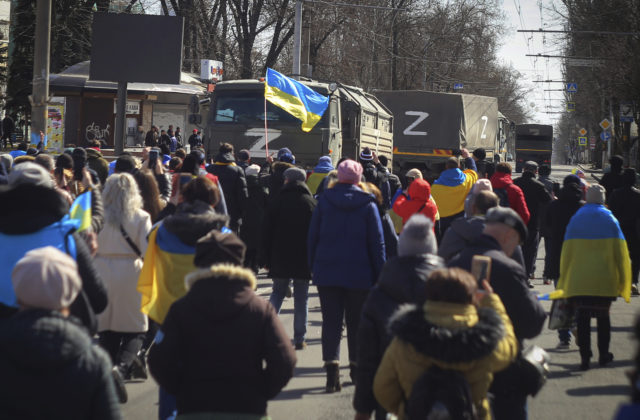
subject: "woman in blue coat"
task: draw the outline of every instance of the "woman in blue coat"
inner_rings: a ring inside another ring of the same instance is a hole
[[[309,263],[313,274],[313,281],[319,292],[323,322],[322,331],[322,351],[327,373],[326,392],[341,391],[339,372],[339,353],[343,319],[346,323],[349,356],[352,381],[355,376],[356,340],[358,326],[363,306],[369,291],[376,281],[385,261],[384,237],[381,220],[376,205],[374,196],[357,187],[362,177],[362,165],[352,160],[346,160],[338,166],[338,182],[322,195],[312,217],[308,240]]]

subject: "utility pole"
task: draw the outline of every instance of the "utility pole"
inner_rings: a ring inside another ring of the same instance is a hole
[[[36,21],[33,76],[32,93],[30,99],[32,108],[31,123],[31,141],[37,144],[40,130],[46,134],[47,118],[47,106],[49,98],[49,79],[50,57],[50,38],[51,10],[52,0],[37,0]]]
[[[302,39],[301,35],[302,23],[302,10],[303,4],[302,0],[297,0],[295,8],[294,31],[294,36],[293,61],[292,74],[294,79],[299,79],[301,72],[301,43]]]

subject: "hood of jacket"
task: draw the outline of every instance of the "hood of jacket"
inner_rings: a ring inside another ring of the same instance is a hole
[[[86,148],[87,157],[88,159],[92,159],[103,158],[103,154],[98,150],[94,148]]]
[[[91,345],[91,341],[78,322],[73,317],[65,318],[59,312],[40,309],[32,309],[18,312],[10,318],[0,322],[0,353],[1,357],[27,369],[41,369],[45,370],[62,368],[87,350]]]
[[[291,182],[284,184],[280,194],[288,194],[303,195],[307,195],[312,196],[311,192],[305,182],[301,181],[294,181],[296,182]]]
[[[571,183],[561,189],[557,200],[564,202],[569,203],[578,203],[582,201],[582,191],[580,187],[576,184]]]
[[[235,164],[235,159],[232,153],[227,153],[225,154],[220,154],[216,155],[214,161],[216,165],[228,165]]]
[[[313,171],[316,173],[327,173],[334,169],[335,169],[332,164],[331,159],[328,157],[321,157],[319,160],[318,164],[315,166]]]
[[[1,186],[0,192],[0,232],[7,234],[26,234],[35,232],[59,220],[69,212],[69,206],[62,195],[56,189],[30,184],[22,184],[14,187],[10,186]]]
[[[446,170],[442,172],[438,178],[434,183],[446,186],[453,187],[463,184],[465,181],[465,174],[458,168],[452,168]]]
[[[477,309],[471,305],[453,304],[427,301],[422,307],[411,304],[402,306],[390,320],[390,329],[393,334],[400,339],[411,344],[417,351],[425,356],[446,363],[467,363],[491,354],[499,342],[506,334],[504,325],[500,317],[493,309],[487,308]],[[459,328],[450,328],[428,321],[431,317],[459,325]]]
[[[401,303],[421,303],[425,300],[424,291],[424,285],[430,273],[435,269],[444,267],[444,260],[436,255],[428,254],[412,256],[393,257],[386,262],[376,287],[377,287],[396,302]]]
[[[337,183],[334,187],[324,191],[323,196],[328,202],[334,206],[344,210],[352,210],[363,207],[372,202],[375,203],[375,197],[371,194],[365,192],[355,185],[342,183]]]
[[[511,174],[509,174],[501,172],[496,172],[492,175],[491,179],[491,183],[493,188],[505,188],[509,185],[513,184],[513,180],[512,179]]]
[[[164,227],[170,232],[174,234],[185,244],[191,246],[195,246],[198,239],[205,235],[210,231],[214,229],[220,230],[228,222],[228,216],[217,214],[212,207],[203,202],[197,200],[192,203],[185,202],[180,204],[173,215],[169,216],[163,220]]]
[[[415,200],[423,202],[427,201],[431,195],[431,187],[427,180],[421,179],[415,179],[410,185],[408,189],[409,196],[411,197],[411,200]]]
[[[458,235],[468,242],[473,242],[481,236],[485,226],[485,220],[484,216],[474,216],[468,219],[464,218],[457,218],[451,223],[450,228],[454,230]]]
[[[188,291],[184,299],[187,305],[194,310],[205,315],[206,319],[222,320],[236,316],[256,296],[253,291],[257,285],[257,281],[252,271],[241,267],[229,264],[218,264],[210,267],[196,270],[185,277],[185,285]]]
[[[294,165],[287,162],[282,162],[278,161],[273,163],[272,169],[274,173],[277,173],[282,175],[287,169],[295,167]]]

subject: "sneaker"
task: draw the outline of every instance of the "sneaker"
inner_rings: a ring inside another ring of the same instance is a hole
[[[295,349],[298,350],[303,350],[307,348],[307,343],[304,341],[300,342],[295,344]]]
[[[527,280],[527,284],[530,289],[531,287],[531,289],[535,287],[533,283],[532,284],[531,280]]]
[[[293,291],[291,287],[292,286],[288,286],[287,290],[286,295],[287,298],[291,298],[293,293]]]
[[[568,340],[563,340],[559,342],[556,348],[559,349],[566,349],[570,348],[570,341]]]
[[[587,359],[583,359],[581,363],[579,368],[581,371],[585,371],[589,370],[590,366],[590,361]]]
[[[606,354],[600,356],[599,359],[599,365],[601,366],[605,366],[611,362],[611,360],[612,362],[614,357],[613,354],[611,352],[607,352]]]
[[[635,296],[639,296],[640,294],[637,284],[632,284],[631,287],[631,295]]]
[[[112,376],[117,396],[120,403],[123,404],[128,401],[128,394],[125,385],[123,377],[118,366],[113,366],[112,371]]]
[[[544,278],[543,280],[543,284],[545,285],[549,285],[551,284],[551,280],[547,278]]]

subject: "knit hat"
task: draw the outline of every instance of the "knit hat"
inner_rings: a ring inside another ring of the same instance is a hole
[[[197,241],[194,259],[195,266],[200,267],[208,267],[215,264],[224,263],[229,263],[241,266],[243,265],[246,249],[245,244],[233,233],[223,233],[217,230],[213,230]]]
[[[2,162],[7,170],[10,170],[13,164],[13,157],[9,154],[0,154],[0,162]]]
[[[577,185],[579,186],[581,185],[581,181],[579,177],[573,174],[569,174],[571,175],[566,176],[563,181],[563,186],[565,187],[572,183]]]
[[[250,152],[246,149],[241,149],[237,154],[237,159],[240,161],[248,161],[250,158]]]
[[[422,173],[419,169],[415,168],[411,168],[405,175],[405,177],[409,178],[418,179],[423,179],[423,177]]]
[[[197,133],[197,129],[193,129],[192,131],[195,135]]]
[[[371,161],[373,160],[373,156],[372,152],[369,147],[364,147],[366,148],[363,148],[360,154],[360,160],[365,161]]]
[[[538,169],[538,164],[534,161],[525,161],[523,169],[526,171],[537,171]]]
[[[293,182],[298,181],[302,182],[306,181],[306,172],[302,169],[295,167],[291,168],[289,168],[284,171],[283,176],[286,181]]]
[[[341,163],[338,167],[338,182],[343,183],[358,184],[361,180],[363,169],[361,164],[357,162],[350,159],[347,159]]]
[[[42,166],[32,162],[23,162],[14,166],[8,177],[8,183],[11,185],[30,184],[52,188],[53,188],[53,182],[50,175]]]
[[[247,176],[258,175],[260,171],[260,166],[256,165],[257,164],[252,164],[245,169],[245,175]]]
[[[491,182],[487,179],[479,179],[474,185],[472,190],[473,194],[475,194],[481,191],[485,190],[489,191],[493,191]]]
[[[281,157],[286,154],[288,154],[292,156],[292,153],[290,149],[285,147],[280,149],[279,148],[277,155],[277,160],[281,161],[282,160]]]
[[[82,288],[82,282],[79,276],[77,265],[73,258],[51,246],[32,250],[26,253],[24,257],[18,261],[12,272],[12,281],[15,294],[19,302],[24,305],[33,308],[56,310],[69,307]]]
[[[606,191],[603,186],[598,184],[594,184],[589,187],[586,192],[586,202],[588,203],[601,204],[605,204]]]
[[[528,233],[527,228],[520,216],[512,208],[498,206],[490,209],[488,211],[485,218],[487,224],[494,223],[500,223],[508,226],[517,231],[520,237],[520,243],[524,242]]]
[[[433,229],[433,224],[430,219],[421,214],[413,214],[404,226],[398,241],[398,256],[407,256],[427,254],[437,254],[437,245]]]

